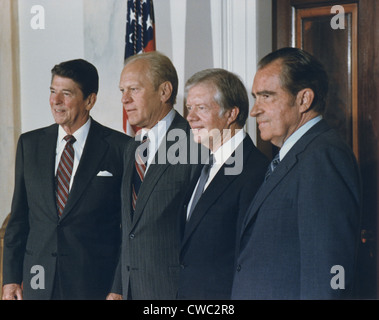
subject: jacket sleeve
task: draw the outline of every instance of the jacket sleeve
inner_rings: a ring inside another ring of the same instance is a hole
[[[341,299],[350,295],[353,287],[353,283],[356,259],[356,254],[359,238],[360,208],[361,204],[360,195],[360,175],[354,158],[346,148],[326,147],[324,149],[308,154],[306,159],[300,159],[301,167],[299,184],[298,221],[300,243],[301,293],[301,299]],[[339,270],[343,270],[343,273],[335,274],[334,265]]]
[[[119,259],[114,275],[113,283],[111,289],[111,293],[114,293],[122,295],[123,294],[122,289],[121,270],[121,255],[120,253]]]

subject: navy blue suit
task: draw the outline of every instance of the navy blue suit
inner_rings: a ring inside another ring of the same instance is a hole
[[[336,299],[352,297],[359,231],[361,196],[359,172],[355,158],[349,147],[343,142],[335,131],[329,128],[325,121],[321,120],[300,138],[282,160],[270,177],[261,187],[248,210],[242,227],[239,251],[231,299]],[[345,289],[332,289],[333,276],[340,276]],[[330,272],[334,265],[343,266],[345,275]]]
[[[263,180],[268,164],[268,160],[254,145],[248,134],[243,141],[237,148],[231,158],[240,157],[238,161],[243,165],[242,170],[238,174],[228,175],[226,169],[228,161],[219,170],[199,200],[188,222],[186,222],[187,207],[198,179],[194,179],[187,193],[181,217],[181,240],[180,260],[181,264],[178,295],[178,299],[230,299],[234,268],[236,245],[236,237],[238,226],[242,221],[243,215]]]

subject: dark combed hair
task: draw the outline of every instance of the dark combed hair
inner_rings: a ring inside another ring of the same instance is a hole
[[[52,80],[56,76],[72,79],[79,86],[83,93],[84,98],[86,98],[92,93],[98,94],[99,84],[99,78],[98,73],[96,67],[87,61],[82,59],[76,59],[63,62],[59,64],[55,65],[51,71],[52,75]]]
[[[225,112],[235,107],[239,108],[239,113],[236,122],[240,127],[244,127],[249,111],[249,102],[246,89],[241,79],[235,74],[226,70],[218,68],[214,68],[212,69],[206,69],[196,73],[188,79],[185,85],[185,104],[187,98],[188,92],[192,87],[198,84],[209,84],[216,89],[214,99],[218,104],[223,112]]]
[[[296,48],[288,47],[286,48],[282,48],[267,55],[259,62],[258,67],[260,69],[275,61],[280,60],[282,64],[282,68],[280,78],[283,86],[288,92],[294,96],[303,89],[308,88],[312,89],[314,93],[314,99],[309,110],[313,110],[322,115],[325,110],[328,91],[328,76],[323,66],[315,57],[303,50]]]

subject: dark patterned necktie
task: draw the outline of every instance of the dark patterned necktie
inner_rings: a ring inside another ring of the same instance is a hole
[[[267,180],[275,169],[280,162],[279,152],[273,159],[271,163],[269,165],[267,171],[265,175],[265,181],[267,181]]]
[[[74,158],[74,153],[73,144],[76,140],[72,135],[68,135],[63,138],[67,141],[61,157],[58,167],[56,177],[57,186],[56,187],[56,196],[58,215],[61,216],[67,201],[69,193],[70,182],[73,168]]]
[[[195,192],[191,206],[190,211],[188,215],[187,220],[189,220],[195,207],[201,196],[204,191],[204,188],[207,181],[208,180],[210,171],[214,163],[214,158],[213,154],[210,154],[209,159],[209,164],[205,164],[202,169],[198,185]]]
[[[147,148],[142,148],[142,144],[147,143],[148,143],[148,138],[144,137],[140,145],[136,150],[135,155],[135,163],[133,176],[132,187],[132,209],[133,213],[134,213],[136,206],[136,204],[140,187],[144,179],[146,168],[147,159],[147,155],[148,151]]]

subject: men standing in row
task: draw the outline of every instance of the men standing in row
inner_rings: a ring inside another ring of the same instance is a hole
[[[90,117],[89,113],[96,101],[98,89],[98,74],[96,68],[85,60],[79,59],[60,63],[52,69],[52,78],[50,90],[50,106],[56,124],[29,132],[21,135],[17,146],[15,185],[10,218],[4,238],[3,299],[104,299],[110,290],[117,262],[120,243],[120,190],[123,171],[123,158],[124,148],[132,140],[124,134],[102,126]]]
[[[192,129],[196,142],[202,144],[210,150],[212,159],[209,165],[205,165],[199,179],[195,179],[190,185],[186,196],[184,209],[181,215],[181,240],[180,260],[181,266],[178,295],[178,299],[230,299],[234,270],[237,230],[251,200],[263,181],[268,164],[268,160],[254,145],[250,137],[243,129],[248,116],[249,102],[246,90],[241,80],[235,75],[223,69],[209,69],[198,72],[187,81],[185,89],[186,106],[188,111],[187,119]]]
[[[256,195],[247,212],[242,228],[235,276],[232,294],[232,299],[331,299],[352,297],[357,247],[359,239],[360,204],[360,179],[356,160],[351,150],[334,130],[330,129],[322,117],[324,111],[328,87],[327,75],[321,64],[311,55],[299,49],[293,48],[283,48],[268,55],[261,60],[253,83],[252,94],[256,100],[250,115],[256,117],[262,139],[270,142],[281,149],[274,159],[265,181]],[[334,267],[341,272],[341,287],[332,284],[336,272]]]
[[[132,144],[126,152],[126,165],[122,188],[122,250],[112,292],[107,299],[175,299],[178,285],[179,258],[178,212],[184,193],[198,166],[189,164],[187,147],[191,144],[189,123],[173,109],[178,89],[178,79],[176,71],[170,60],[158,52],[150,52],[128,57],[120,79],[120,88],[122,95],[122,102],[131,124],[142,128],[136,140],[141,140],[149,152],[144,158],[148,161],[135,161],[139,154],[138,143]],[[170,160],[176,156],[169,153],[173,150],[180,152],[175,158],[182,159],[181,153],[184,153],[185,163],[172,164]],[[172,137],[178,138],[175,142]]]

